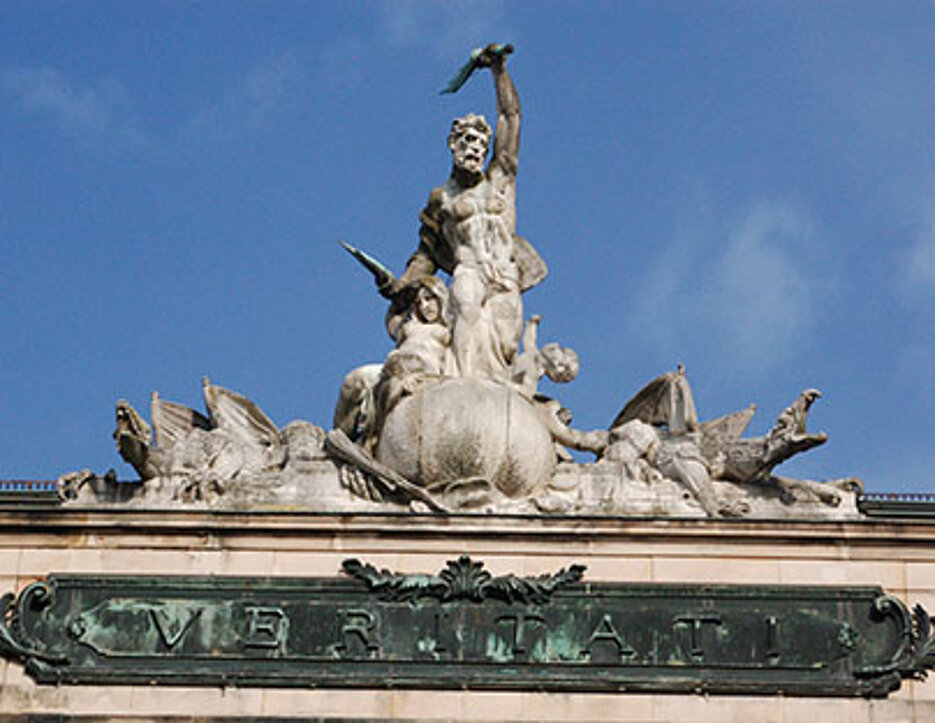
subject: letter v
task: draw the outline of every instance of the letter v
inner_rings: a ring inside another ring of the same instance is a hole
[[[181,613],[184,609],[180,610],[176,608],[168,612],[162,609],[153,607],[150,612],[156,628],[166,647],[171,650],[182,638],[202,612],[202,607],[192,611],[185,622],[181,623]]]

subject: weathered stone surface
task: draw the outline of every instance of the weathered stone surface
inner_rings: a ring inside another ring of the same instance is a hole
[[[429,511],[416,503],[399,504],[382,499],[371,499],[352,491],[345,476],[354,471],[329,459],[289,462],[284,469],[259,475],[243,476],[226,484],[224,494],[210,501],[178,502],[170,480],[131,483],[90,476],[66,504],[70,506],[114,506],[144,509],[208,508],[222,510],[300,510],[340,513],[361,513],[371,511]],[[658,476],[651,482],[625,475],[620,462],[604,461],[589,464],[559,463],[547,488],[535,495],[514,498],[493,494],[488,484],[455,486],[437,499],[464,511],[552,516],[583,515],[618,516],[705,517],[709,515],[682,483]],[[741,500],[748,508],[744,517],[766,519],[859,519],[857,493],[849,481],[822,484],[839,496],[840,502],[835,507],[812,497],[795,498],[768,481],[749,486],[715,479],[711,487],[725,500]]]
[[[808,388],[780,414],[768,435],[741,437],[755,407],[709,421],[700,421],[684,367],[663,374],[643,386],[605,429],[573,429],[569,410],[537,390],[543,376],[561,384],[575,379],[580,365],[575,351],[554,341],[538,348],[539,315],[523,323],[523,293],[546,277],[546,265],[529,243],[516,233],[516,192],[521,116],[519,96],[505,64],[513,46],[493,44],[477,50],[448,90],[454,93],[475,70],[490,69],[496,98],[496,130],[475,113],[454,120],[447,140],[453,164],[447,181],[433,190],[420,217],[419,243],[400,276],[362,250],[342,244],[373,276],[378,291],[390,302],[384,325],[395,346],[382,364],[361,365],[347,374],[341,387],[330,433],[308,422],[294,422],[281,431],[250,398],[204,381],[205,413],[152,396],[151,425],[125,401],[117,403],[115,439],[120,454],[138,473],[143,483],[134,488],[83,472],[62,477],[63,494],[79,503],[194,505],[234,508],[294,506],[315,511],[350,511],[380,507],[444,514],[461,510],[539,514],[815,517],[846,518],[857,515],[858,480],[847,478],[825,483],[774,476],[773,469],[789,457],[825,443],[827,435],[806,432],[807,412],[820,393]],[[568,448],[595,454],[594,464],[575,462]]]
[[[68,504],[113,504],[143,507],[205,506],[223,509],[291,508],[348,512],[385,508],[443,513],[465,510],[512,514],[800,517],[834,519],[857,518],[858,480],[844,479],[823,483],[772,476],[771,467],[798,445],[820,444],[826,437],[805,432],[805,412],[817,394],[810,389],[783,414],[768,436],[740,438],[753,409],[707,423],[688,422],[692,430],[677,434],[632,417],[608,432],[581,432],[564,426],[551,400],[531,399],[514,386],[491,380],[443,377],[422,385],[400,399],[385,421],[373,459],[338,429],[329,434],[309,421],[295,421],[279,431],[257,405],[236,393],[205,382],[207,416],[153,395],[153,429],[124,401],[117,403],[117,447],[142,474],[140,483],[120,483],[112,474],[100,478],[87,470],[62,476],[60,486]],[[588,439],[603,453],[596,463],[561,462],[561,441],[586,450]],[[681,395],[691,395],[682,371],[676,375]],[[731,455],[742,462],[730,466]],[[336,445],[340,433],[346,446]]]
[[[437,570],[461,550],[484,560],[493,575],[538,576],[578,562],[587,566],[588,580],[622,583],[809,585],[882,585],[908,603],[935,609],[935,565],[931,564],[935,527],[924,521],[785,522],[764,520],[519,518],[469,515],[448,519],[425,515],[314,515],[285,512],[264,515],[216,514],[209,510],[144,511],[100,508],[92,509],[0,510],[0,570],[10,574],[0,591],[19,591],[50,572],[158,575],[329,577],[348,556],[370,561],[375,565],[412,574]],[[365,714],[379,719],[440,720],[625,720],[760,721],[843,720],[864,722],[930,720],[935,709],[935,681],[908,681],[886,700],[699,695],[665,695],[477,691],[273,689],[267,688],[37,685],[17,663],[0,663],[0,714],[152,718],[210,711],[212,715],[322,718],[358,720]]]
[[[593,464],[559,464],[548,496],[535,500],[535,507],[547,514],[598,514],[616,516],[707,517],[708,513],[696,497],[679,481],[661,476],[656,470],[650,478],[629,476],[622,461],[603,460]],[[805,491],[796,496],[769,479],[754,484],[738,483],[725,480],[710,480],[711,494],[727,507],[744,508],[743,517],[767,519],[797,518],[802,519],[855,519],[861,516],[857,506],[858,489],[851,480],[844,480],[809,484],[819,485],[830,494],[835,494],[836,504],[830,504]]]
[[[491,493],[495,498],[496,492],[513,499],[541,492],[551,478],[556,463],[552,439],[532,404],[507,387],[483,380],[466,378],[447,380],[403,399],[386,421],[376,455],[378,459],[411,480],[441,493],[453,485],[480,482],[492,488]]]

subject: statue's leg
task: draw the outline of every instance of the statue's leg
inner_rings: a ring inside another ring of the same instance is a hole
[[[669,462],[659,469],[665,476],[682,482],[694,495],[708,515],[714,517],[720,516],[731,517],[743,516],[749,512],[749,508],[744,501],[732,501],[722,500],[713,488],[709,472],[705,464],[699,460],[685,458],[675,455]]]
[[[373,420],[362,440],[356,440],[366,449],[368,453],[373,454],[379,441],[385,421],[402,396],[404,389],[404,384],[401,378],[393,374],[383,374],[373,391],[374,407]]]
[[[492,294],[487,303],[489,307],[495,335],[494,346],[500,368],[506,368],[511,364],[517,352],[523,329],[523,306],[520,292],[515,290]]]
[[[479,270],[462,263],[455,269],[451,284],[451,306],[454,317],[452,340],[452,348],[457,364],[460,376],[485,376],[486,366],[483,362],[483,337],[488,330],[483,329],[482,318],[483,305],[487,290],[485,282]]]
[[[333,417],[333,428],[342,430],[353,441],[366,434],[373,422],[374,408],[373,390],[380,377],[382,365],[372,364],[359,367],[348,373],[342,384]]]

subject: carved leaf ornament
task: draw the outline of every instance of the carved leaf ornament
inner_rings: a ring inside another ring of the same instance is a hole
[[[345,572],[366,582],[370,590],[379,593],[383,599],[396,601],[417,599],[421,597],[434,598],[444,602],[462,599],[481,602],[488,598],[510,603],[543,603],[548,601],[554,591],[565,585],[580,582],[586,567],[581,565],[573,565],[552,575],[547,574],[532,578],[522,578],[512,575],[493,577],[491,573],[483,569],[483,563],[474,561],[465,554],[455,560],[448,561],[445,568],[436,576],[418,574],[410,575],[395,573],[385,569],[379,571],[373,566],[355,559],[346,560],[342,565]]]

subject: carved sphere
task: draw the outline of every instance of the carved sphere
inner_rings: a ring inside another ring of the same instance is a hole
[[[490,381],[466,378],[445,379],[402,399],[387,417],[376,451],[377,459],[415,483],[428,487],[475,478],[484,478],[507,497],[522,497],[543,488],[552,478],[555,464],[555,450],[551,436],[533,406],[513,390]]]

